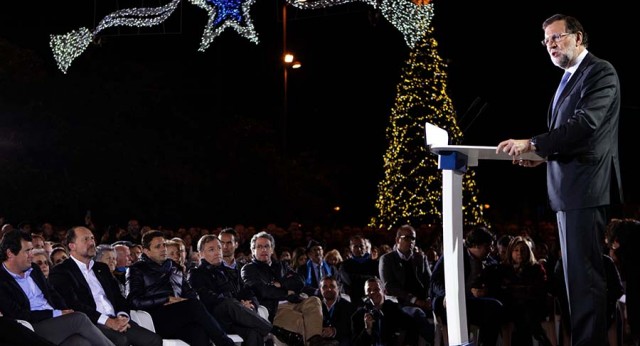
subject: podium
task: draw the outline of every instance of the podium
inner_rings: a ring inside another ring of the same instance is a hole
[[[449,345],[470,345],[467,323],[463,260],[463,226],[462,203],[462,182],[464,174],[468,167],[478,166],[479,160],[507,160],[512,161],[514,158],[505,153],[496,153],[496,146],[478,146],[448,145],[448,133],[444,130],[427,122],[425,126],[425,138],[426,144],[431,153],[438,155],[438,168],[442,170],[443,255],[445,260],[445,288]],[[515,158],[538,161],[544,159],[534,153],[527,153]]]

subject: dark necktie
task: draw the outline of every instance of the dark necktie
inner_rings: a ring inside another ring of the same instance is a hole
[[[555,109],[557,101],[565,86],[571,74],[567,71],[568,72],[565,72],[562,78],[554,97],[553,104],[553,109]]]

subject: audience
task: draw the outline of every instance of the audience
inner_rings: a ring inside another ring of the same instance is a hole
[[[307,271],[312,256],[303,245],[316,240],[323,245],[330,244],[330,248],[343,251],[339,257],[331,251],[322,251],[324,263],[337,269],[329,275],[323,269],[321,283],[327,277],[335,279],[337,288],[345,293],[341,298],[363,305],[368,301],[363,294],[364,283],[367,279],[381,276],[377,269],[378,263],[373,249],[377,250],[381,258],[386,253],[397,253],[400,244],[393,239],[399,229],[377,229],[366,227],[307,227],[303,228],[295,221],[288,229],[269,224],[262,229],[238,224],[233,228],[211,227],[185,227],[181,229],[160,228],[166,238],[191,242],[195,248],[190,256],[177,250],[176,262],[184,265],[183,278],[188,279],[192,272],[189,267],[202,262],[194,240],[206,235],[219,234],[222,255],[221,268],[229,279],[244,282],[241,275],[243,264],[255,261],[249,238],[263,230],[271,230],[275,242],[281,241],[281,265]],[[491,268],[497,268],[495,261],[507,266],[509,258],[505,244],[516,235],[523,237],[533,252],[535,258],[546,274],[545,287],[531,288],[531,299],[536,298],[540,304],[529,304],[540,312],[534,316],[543,317],[541,322],[546,330],[546,336],[551,345],[566,344],[568,339],[557,341],[558,333],[555,329],[553,310],[563,319],[567,316],[555,301],[562,303],[563,290],[551,289],[557,286],[553,268],[562,265],[557,260],[557,230],[554,222],[524,220],[520,223],[516,222],[492,225],[499,238],[495,243],[496,247],[482,262],[482,268],[477,276],[478,261],[472,260],[471,269],[467,268],[472,257],[465,258],[465,279],[467,286],[467,306],[487,304],[478,323],[473,313],[467,313],[469,322],[485,331],[489,328],[489,335],[480,333],[481,341],[491,344],[491,331],[496,323],[507,326],[509,321],[513,322],[510,334],[502,333],[501,344],[528,344],[534,337],[526,338],[538,325],[513,320],[514,311],[527,315],[530,311],[512,302],[515,298],[503,292],[510,292],[509,285],[503,282],[502,291],[495,290],[500,284],[497,278],[514,277],[522,280],[528,277],[513,264],[514,273],[502,268],[492,272]],[[615,285],[616,280],[608,280],[607,285],[610,344],[629,345],[638,334],[637,294],[631,287],[638,287],[636,271],[638,267],[633,246],[636,242],[634,225],[640,224],[636,219],[612,219],[607,235],[609,262],[615,270],[608,270],[608,273],[618,274],[622,285]],[[101,244],[95,244],[96,255],[92,261],[103,263],[121,280],[118,287],[122,295],[126,295],[126,271],[131,264],[137,262],[142,252],[141,235],[152,228],[148,225],[142,225],[133,217],[127,228],[116,239],[115,234],[99,237]],[[55,266],[69,257],[65,236],[68,229],[45,222],[34,228],[31,222],[20,222],[16,228],[30,233],[34,249],[30,259],[46,279],[48,270],[53,273]],[[442,269],[441,246],[442,229],[436,225],[424,233],[425,225],[421,225],[418,230],[422,252],[414,243],[410,256],[425,257],[429,270],[432,289]],[[311,292],[321,298],[324,320],[318,336],[323,339],[313,338],[315,343],[332,342],[331,332],[336,323],[327,323],[326,316],[331,301],[324,296],[321,285]],[[442,307],[442,311],[436,311],[437,320],[443,323],[445,299],[433,291],[425,299],[431,298],[435,309]],[[259,300],[254,312],[266,319],[282,324],[282,315],[276,320]],[[465,239],[465,256],[478,255],[483,246],[468,247],[471,233]],[[366,265],[359,267],[364,262],[376,268],[358,279],[361,283],[354,283],[353,279]],[[121,255],[117,265],[115,261],[118,257],[109,245],[115,241],[115,245],[124,245],[128,250],[120,249]],[[294,330],[306,333],[303,319],[299,318]],[[0,222],[5,233],[12,229],[11,223]],[[413,343],[411,333],[403,332],[404,341]],[[361,236],[356,248],[352,247],[352,236]],[[99,225],[93,225],[96,235],[105,234]],[[271,252],[272,261],[278,262],[275,252]],[[270,342],[271,337],[261,337],[262,341]],[[303,281],[312,278],[298,275]],[[295,293],[302,300],[306,295]],[[327,291],[328,297],[332,294],[330,286]],[[433,331],[434,325],[423,330]],[[515,279],[511,278],[506,281],[517,283]],[[304,339],[309,339],[314,335],[305,335]],[[393,284],[387,286],[393,292]],[[520,284],[512,284],[521,290]],[[235,231],[242,231],[242,237]],[[275,341],[286,339],[282,336]],[[467,285],[473,281],[472,288]],[[499,304],[488,303],[493,300]],[[511,343],[508,336],[512,335]]]

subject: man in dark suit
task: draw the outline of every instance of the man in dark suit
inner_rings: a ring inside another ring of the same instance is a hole
[[[32,263],[32,251],[31,234],[18,230],[12,230],[4,235],[0,243],[0,260],[2,264],[0,271],[0,311],[7,318],[26,320],[31,323],[36,333],[52,343],[60,345],[74,345],[113,346],[114,344],[100,332],[84,313],[74,311],[68,308],[63,299],[44,276],[38,265]]]
[[[163,341],[160,336],[138,325],[129,318],[130,308],[128,303],[121,293],[117,281],[106,264],[99,262],[94,262],[93,258],[96,253],[94,234],[87,227],[72,227],[68,230],[66,239],[70,252],[70,257],[55,267],[50,273],[49,280],[63,297],[68,305],[75,310],[85,313],[112,342],[118,346],[137,346],[150,345],[161,346]]]
[[[405,340],[407,331],[413,329],[417,328],[414,320],[404,313],[398,303],[385,298],[385,288],[383,283],[379,278],[375,277],[367,280],[364,285],[364,292],[367,294],[363,305],[359,307],[351,317],[353,340],[353,345],[358,346],[398,346],[412,344],[416,344]]]
[[[339,284],[336,278],[332,276],[325,276],[321,282],[320,289],[323,305],[323,323],[322,336],[337,340],[341,346],[346,346],[351,345],[352,338],[351,323],[351,318],[357,307],[349,301],[341,297]]]
[[[396,239],[395,250],[385,254],[379,259],[379,276],[386,288],[386,294],[396,297],[403,311],[420,323],[418,330],[421,336],[429,343],[433,343],[435,326],[429,319],[432,315],[431,303],[428,293],[431,277],[430,266],[425,255],[419,252],[415,252],[416,232],[411,225],[404,225],[399,227],[396,233]]]
[[[572,345],[602,345],[606,343],[606,283],[602,253],[603,236],[609,217],[609,208],[616,193],[622,202],[618,142],[620,102],[620,88],[616,70],[610,63],[595,56],[587,50],[588,37],[579,21],[571,16],[556,14],[543,22],[545,38],[542,42],[555,65],[565,70],[565,75],[549,109],[548,118],[549,131],[531,138],[517,140],[511,139],[500,142],[496,149],[515,156],[533,151],[547,159],[547,187],[551,208],[556,212],[566,286],[569,297]],[[542,161],[513,160],[524,167],[538,166]]]
[[[297,271],[304,281],[304,286],[302,290],[307,295],[320,297],[319,283],[323,277],[330,276],[338,277],[338,269],[324,260],[324,256],[323,245],[319,242],[315,240],[310,240],[307,246],[306,251],[308,259],[305,265],[298,267]]]

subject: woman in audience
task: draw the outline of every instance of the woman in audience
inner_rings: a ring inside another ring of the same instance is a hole
[[[495,279],[490,282],[494,287],[489,290],[503,303],[506,313],[506,324],[503,330],[503,346],[516,345],[521,346],[532,345],[532,335],[542,346],[550,346],[556,344],[555,340],[550,341],[543,329],[541,323],[547,317],[546,304],[547,291],[546,286],[547,277],[544,268],[536,259],[533,253],[531,240],[522,236],[516,236],[509,244],[504,262],[498,265],[495,275]]]
[[[49,272],[51,265],[50,259],[47,255],[46,250],[42,249],[34,249],[32,253],[32,263],[33,263],[37,264],[40,268],[44,275],[44,276],[48,278]]]
[[[325,254],[324,259],[329,265],[334,265],[338,270],[343,261],[343,259],[340,253],[337,249],[332,249]]]
[[[297,270],[298,267],[302,266],[306,266],[306,261],[307,263],[308,258],[306,254],[306,248],[302,247],[298,247],[293,251],[292,268],[293,270]]]
[[[96,254],[94,258],[95,261],[104,263],[108,266],[111,273],[115,276],[114,272],[116,271],[117,263],[117,254],[115,249],[113,246],[106,244],[101,244],[96,247]],[[119,280],[117,280],[121,294],[126,298],[127,293],[126,290],[126,285]]]
[[[70,257],[69,256],[67,250],[63,247],[55,247],[52,251],[50,257],[51,263],[52,263],[51,267],[53,267],[58,264]]]
[[[187,271],[186,270],[185,259],[182,255],[181,251],[187,251],[182,249],[186,248],[183,243],[176,241],[174,237],[173,239],[166,241],[167,257],[171,259],[178,264],[179,264],[183,272]]]

